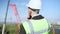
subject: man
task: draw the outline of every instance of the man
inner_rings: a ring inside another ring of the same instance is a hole
[[[20,32],[20,34],[49,34],[50,30],[48,29],[50,28],[48,23],[46,19],[41,15],[39,15],[39,12],[41,8],[41,0],[30,0],[30,1],[27,6],[28,6],[28,10],[29,14],[28,16],[28,20],[25,21],[27,22],[21,23],[23,24],[19,27],[21,27]]]

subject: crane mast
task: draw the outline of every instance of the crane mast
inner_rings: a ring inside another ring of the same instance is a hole
[[[19,34],[19,30],[20,32],[19,28],[20,30],[21,21],[19,17],[19,15],[15,4],[10,4],[10,5],[12,8],[16,17],[17,21],[16,32],[16,34]]]

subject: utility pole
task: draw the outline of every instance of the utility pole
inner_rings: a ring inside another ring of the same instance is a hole
[[[8,0],[8,2],[6,10],[5,19],[3,20],[5,20],[3,24],[2,33],[2,34],[6,34],[5,31],[6,27],[6,23],[8,11],[10,0]]]

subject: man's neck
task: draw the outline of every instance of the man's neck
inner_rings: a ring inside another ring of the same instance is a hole
[[[40,14],[34,14],[36,15],[32,15],[32,18],[39,15]]]

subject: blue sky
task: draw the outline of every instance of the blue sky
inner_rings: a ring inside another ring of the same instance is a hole
[[[42,8],[40,12],[40,14],[44,16],[46,18],[47,18],[49,22],[60,21],[60,14],[59,16],[60,12],[60,0],[42,0]],[[17,9],[21,20],[24,21],[26,20],[28,12],[28,9],[26,5],[30,0],[10,0],[10,4],[16,4]],[[0,22],[4,22],[4,21],[6,10],[8,0],[0,0]],[[17,22],[16,18],[12,9],[13,8],[9,6],[8,14],[7,18],[7,22]]]

